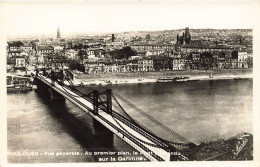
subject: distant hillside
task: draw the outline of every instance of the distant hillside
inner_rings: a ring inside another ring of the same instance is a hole
[[[224,36],[229,36],[233,35],[234,36],[252,36],[253,34],[253,30],[251,29],[190,29],[190,32],[192,36],[209,36],[213,35]],[[143,37],[147,34],[151,34],[149,35],[154,36],[162,35],[170,37],[170,36],[174,36],[174,37],[178,34],[182,34],[184,31],[184,29],[176,29],[174,30],[169,30],[151,31],[131,31],[119,33],[115,33],[116,35],[129,36],[139,36]]]

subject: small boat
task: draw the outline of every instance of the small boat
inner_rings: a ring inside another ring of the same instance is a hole
[[[7,93],[27,93],[27,91],[31,91],[32,89],[32,87],[31,86],[23,85],[25,86],[18,85],[16,85],[12,87],[7,87]]]
[[[185,82],[189,81],[190,77],[177,77],[173,80],[176,82]]]
[[[161,77],[157,79],[157,82],[172,82],[174,79],[171,77]]]

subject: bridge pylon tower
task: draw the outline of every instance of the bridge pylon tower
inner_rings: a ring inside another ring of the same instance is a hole
[[[112,90],[110,89],[105,90],[107,91],[101,92],[100,92],[96,90],[93,91],[93,111],[95,115],[98,115],[98,110],[100,104],[101,106],[103,103],[106,107],[106,111],[108,114],[112,114]],[[101,98],[102,95],[106,95],[105,100]]]

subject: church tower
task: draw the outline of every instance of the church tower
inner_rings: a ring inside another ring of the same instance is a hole
[[[187,27],[185,28],[185,32],[184,39],[186,44],[190,44],[191,40],[191,35],[190,34],[189,27]]]
[[[61,38],[60,29],[58,26],[57,33],[57,38],[61,39],[59,38]]]

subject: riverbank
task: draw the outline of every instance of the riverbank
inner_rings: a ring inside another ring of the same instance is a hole
[[[210,141],[206,141],[201,143],[197,146],[195,148],[191,148],[182,150],[184,155],[186,155],[190,160],[205,161],[228,161],[233,160],[231,161],[238,160],[253,160],[253,135],[249,133],[243,133],[239,134],[228,139],[218,139]]]
[[[233,79],[238,79],[253,78],[253,70],[251,69],[230,69],[226,70],[222,69],[223,70],[203,70],[181,71],[172,71],[150,72],[145,72],[123,73],[114,73],[98,74],[94,74],[74,73],[75,78],[74,83],[77,85],[94,85],[117,84],[121,84],[138,83],[142,83],[157,82],[158,78],[167,77],[173,78],[178,77],[189,77],[190,82],[191,81],[198,80],[210,80]]]

